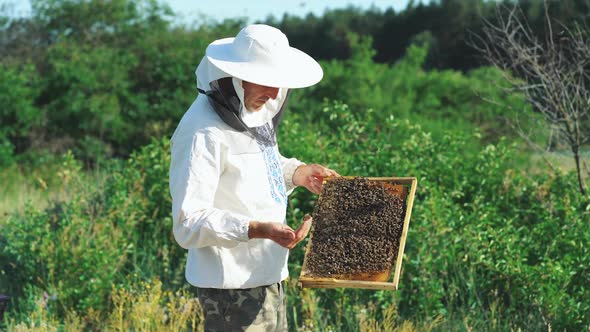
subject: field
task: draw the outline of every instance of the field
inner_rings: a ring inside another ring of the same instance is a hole
[[[408,34],[400,57],[384,59],[382,35],[361,33],[374,21],[390,28],[432,10],[453,11],[445,1],[398,14],[349,11],[328,12],[323,18],[283,18],[284,30],[304,25],[332,43],[345,42],[348,57],[320,58],[325,75],[318,86],[293,91],[277,135],[282,155],[325,165],[346,176],[417,177],[418,183],[398,291],[343,289],[301,289],[297,285],[307,239],[289,253],[290,276],[286,281],[288,320],[291,331],[587,331],[590,323],[590,197],[580,192],[576,169],[566,145],[555,143],[554,150],[542,154],[530,147],[510,126],[518,115],[521,126],[537,136],[527,138],[543,147],[548,140],[547,126],[520,93],[507,89],[500,70],[473,62],[469,68],[451,68],[462,48],[444,49],[453,43],[433,31]],[[0,331],[121,331],[202,330],[202,311],[183,275],[186,252],[173,239],[168,174],[170,161],[169,140],[175,126],[196,95],[193,73],[209,41],[237,33],[241,20],[187,27],[175,26],[165,19],[165,10],[152,2],[119,1],[41,1],[35,16],[16,25],[5,23],[0,38],[8,47],[0,50],[0,291],[11,297]],[[289,198],[287,222],[297,228],[306,213],[313,213],[318,197],[299,187]],[[587,162],[582,174],[588,178],[589,146],[584,145],[582,158]],[[104,7],[105,17],[94,15],[87,3]],[[305,39],[294,28],[292,40],[305,46]],[[458,22],[469,21],[469,15],[456,15]]]

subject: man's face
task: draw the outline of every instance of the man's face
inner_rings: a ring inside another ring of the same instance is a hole
[[[274,99],[278,96],[279,88],[265,86],[245,81],[242,81],[242,86],[244,90],[244,103],[247,109],[252,112],[259,111],[266,102],[270,99]]]

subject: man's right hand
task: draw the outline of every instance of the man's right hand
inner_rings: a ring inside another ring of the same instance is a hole
[[[249,224],[248,235],[250,239],[259,238],[269,239],[286,248],[290,248],[292,244],[296,237],[295,231],[287,225],[281,223],[275,222],[267,222],[251,221]]]
[[[294,230],[287,225],[275,222],[266,222],[250,221],[249,226],[248,235],[250,239],[257,238],[261,238],[270,239],[282,246],[289,249],[292,249],[307,236],[310,229],[312,220],[311,216],[306,215],[302,223],[298,229]]]
[[[287,248],[292,249],[307,236],[310,230],[312,222],[312,218],[311,216],[307,214],[304,218],[302,223],[296,231],[295,229],[295,238],[292,242]]]

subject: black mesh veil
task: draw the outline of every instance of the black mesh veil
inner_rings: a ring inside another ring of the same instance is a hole
[[[279,111],[272,119],[272,127],[269,123],[256,127],[248,127],[243,121],[240,116],[242,105],[233,86],[232,77],[226,77],[211,82],[210,85],[211,90],[205,91],[198,89],[199,92],[206,95],[210,103],[215,111],[225,123],[235,130],[241,132],[246,132],[254,138],[260,144],[266,146],[274,146],[276,143],[276,131],[287,103],[290,93],[289,89]]]

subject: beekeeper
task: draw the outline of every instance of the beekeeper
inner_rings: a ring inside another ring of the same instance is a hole
[[[323,177],[339,175],[334,171],[318,164],[306,164],[294,158],[286,158],[280,154],[277,143],[276,130],[286,105],[290,89],[311,86],[320,81],[323,75],[320,65],[304,52],[289,46],[287,38],[280,30],[266,25],[249,25],[240,31],[236,37],[217,40],[210,44],[196,71],[199,95],[182,118],[171,140],[170,190],[172,198],[173,232],[177,243],[188,251],[186,277],[189,283],[197,288],[198,298],[205,311],[205,331],[229,331],[250,329],[265,331],[287,331],[284,290],[281,281],[288,277],[287,260],[289,251],[308,234],[312,218],[306,217],[299,228],[294,230],[286,224],[287,197],[296,186],[303,186],[315,194],[320,193]]]

